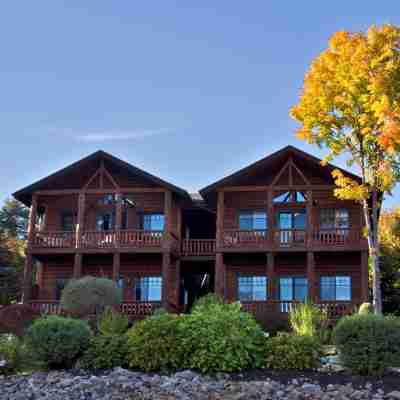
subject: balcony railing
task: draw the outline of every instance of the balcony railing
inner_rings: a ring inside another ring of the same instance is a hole
[[[228,247],[232,248],[241,247],[265,247],[268,243],[269,239],[269,235],[267,230],[245,230],[232,229],[228,230],[224,230],[222,247]]]
[[[215,252],[215,247],[216,243],[215,239],[184,239],[182,242],[181,254],[187,256],[213,255]]]
[[[343,229],[322,229],[313,233],[312,241],[314,245],[319,246],[335,246],[356,244],[362,241],[361,231],[358,229],[350,229],[347,228]]]
[[[252,314],[256,317],[264,317],[268,315],[284,315],[288,313],[301,303],[294,301],[266,300],[268,301],[264,301],[242,302],[242,309]],[[333,301],[327,302],[323,301],[316,304],[319,308],[325,311],[328,319],[333,320],[343,316],[352,314],[357,310],[360,304],[356,302],[351,302]]]
[[[75,232],[59,231],[41,231],[36,233],[32,242],[32,247],[39,248],[70,248],[75,247]]]
[[[120,311],[124,314],[133,319],[139,319],[152,314],[159,308],[161,307],[161,302],[149,302],[129,301],[125,301],[120,304]],[[28,303],[38,314],[43,315],[58,315],[62,313],[61,305],[58,301],[46,300],[35,300]]]

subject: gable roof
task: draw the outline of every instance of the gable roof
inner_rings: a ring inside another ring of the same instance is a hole
[[[320,165],[321,159],[318,158],[295,147],[290,145],[289,145],[273,153],[260,160],[245,167],[236,172],[225,177],[207,186],[200,190],[200,193],[204,198],[211,193],[224,186],[234,185],[249,174],[261,169],[265,170],[272,169],[278,162],[283,162],[292,156],[318,168],[320,171],[331,174],[334,169],[338,169],[345,175],[361,183],[361,177],[334,165],[329,163],[325,166]]]
[[[33,192],[41,190],[44,190],[56,182],[62,182],[62,179],[73,173],[81,174],[86,176],[84,167],[92,163],[100,162],[102,160],[112,165],[119,170],[123,170],[130,174],[138,177],[152,185],[161,187],[169,190],[183,197],[190,199],[190,196],[187,191],[157,177],[116,157],[115,157],[108,153],[100,150],[42,179],[17,191],[13,195],[16,199],[30,207]]]

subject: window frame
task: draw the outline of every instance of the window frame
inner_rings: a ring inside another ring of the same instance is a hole
[[[239,230],[242,231],[268,231],[268,215],[267,210],[259,208],[255,209],[242,209],[238,210],[237,215],[237,225]],[[252,215],[252,220],[251,218],[252,224],[252,228],[250,229],[242,229],[240,225],[241,216],[246,213]],[[265,215],[265,227],[260,229],[256,228],[254,228],[254,219],[255,221],[254,215],[257,213],[261,213]]]
[[[135,279],[134,289],[134,293],[136,301],[143,302],[161,302],[162,300],[163,283],[163,279],[162,275],[141,275]],[[149,292],[150,285],[149,284],[148,288],[147,298],[143,298],[142,287],[142,281],[146,279],[149,279],[149,283],[151,279],[158,279],[160,280],[159,291],[159,298],[155,299],[149,299],[150,290]]]
[[[241,302],[261,302],[269,300],[269,283],[268,276],[259,274],[251,274],[247,273],[243,274],[244,273],[238,273],[236,277],[236,298]],[[252,282],[252,294],[251,292],[252,299],[247,300],[243,299],[240,298],[240,279],[243,278],[260,278],[265,279],[265,283],[264,287],[265,291],[265,298],[261,299],[256,299],[254,295],[254,282]]]
[[[319,295],[320,301],[331,302],[351,302],[353,298],[353,280],[351,275],[346,275],[340,274],[342,275],[321,275],[319,279]],[[348,299],[344,299],[338,300],[337,297],[337,278],[348,278],[349,280],[349,297]],[[323,298],[322,293],[323,288],[322,281],[323,278],[334,278],[334,299],[329,299]]]
[[[152,212],[143,212],[139,214],[139,225],[141,230],[148,232],[164,232],[165,230],[165,213],[162,211],[156,211]],[[163,217],[163,228],[162,230],[156,229],[145,229],[144,226],[144,221],[146,216],[151,216],[154,215],[162,215]]]
[[[302,301],[304,300],[298,300],[295,295],[296,293],[296,287],[295,283],[297,279],[304,279],[306,282],[306,291],[307,289],[306,295],[304,301],[306,301],[309,296],[309,282],[307,276],[299,275],[285,275],[283,276],[279,276],[278,281],[279,279],[278,292],[279,301],[287,302],[291,302]],[[284,300],[282,299],[281,286],[281,279],[291,279],[292,281],[291,285],[292,299],[290,300]]]
[[[325,208],[320,208],[319,213],[319,225],[321,230],[346,230],[350,228],[350,215],[349,210],[348,208],[340,207],[341,208],[335,207],[323,207]],[[333,213],[333,222],[334,223],[329,226],[324,227],[323,224],[322,216],[323,212],[327,212],[330,211]],[[347,226],[339,226],[338,222],[339,220],[339,216],[340,212],[345,212],[347,215]]]

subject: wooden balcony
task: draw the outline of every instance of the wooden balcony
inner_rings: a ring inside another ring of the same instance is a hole
[[[75,251],[76,249],[91,250],[110,250],[118,248],[122,250],[134,249],[138,250],[143,249],[161,250],[167,238],[171,239],[167,242],[172,243],[176,241],[172,235],[167,235],[162,231],[128,230],[121,230],[119,231],[83,231],[80,236],[78,241],[76,241],[76,232],[58,231],[39,231],[35,233],[29,246],[35,251],[58,250],[66,250]]]
[[[120,312],[128,316],[131,320],[137,319],[141,319],[149,315],[152,315],[157,309],[161,307],[161,302],[146,302],[130,301],[126,301],[119,304]],[[35,311],[41,315],[59,315],[63,313],[60,303],[58,301],[46,300],[34,300],[29,302],[29,304]]]
[[[351,229],[339,229],[315,230],[310,233],[304,229],[283,229],[261,230],[224,230],[223,233],[221,247],[223,251],[278,251],[304,250],[308,249],[313,250],[357,250],[366,249],[366,242],[361,233],[361,229],[357,228]]]
[[[181,255],[186,256],[209,256],[215,254],[216,243],[216,239],[183,239],[181,247]]]

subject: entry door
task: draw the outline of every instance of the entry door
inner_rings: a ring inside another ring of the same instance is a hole
[[[303,243],[305,238],[306,218],[305,210],[299,210],[297,211],[279,211],[278,221],[280,233],[280,245],[289,245],[294,242]]]

